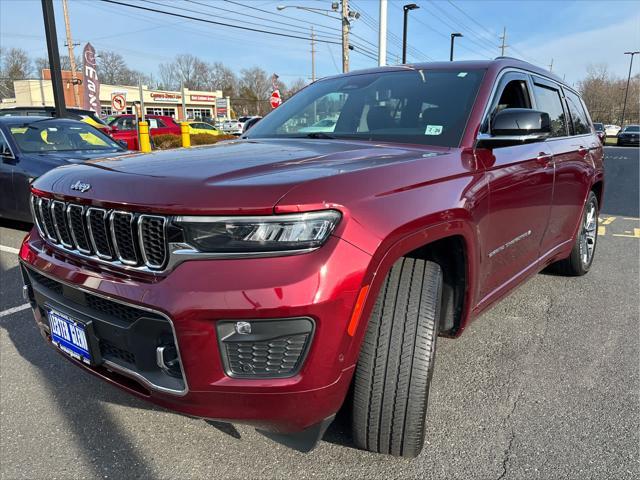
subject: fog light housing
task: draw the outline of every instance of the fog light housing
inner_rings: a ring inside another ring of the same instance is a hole
[[[284,378],[296,375],[302,367],[311,343],[315,327],[314,321],[309,318],[304,317],[299,318],[264,320],[239,321],[219,321],[216,325],[221,356],[225,372],[228,376],[236,378]]]

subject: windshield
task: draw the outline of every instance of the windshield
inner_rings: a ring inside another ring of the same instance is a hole
[[[640,126],[635,125],[633,126],[629,126],[625,127],[623,131],[626,132],[640,132]]]
[[[248,132],[245,138],[324,138],[375,140],[389,142],[425,144],[449,147],[458,147],[480,83],[485,70],[457,70],[409,70],[371,73],[336,77],[314,83],[301,91],[272,112]]]
[[[65,151],[99,151],[112,152],[125,150],[119,144],[96,129],[82,122],[68,121],[60,121],[56,119],[38,121],[28,124],[18,125],[12,125],[9,129],[20,150],[26,153],[33,153],[38,152],[43,153]]]

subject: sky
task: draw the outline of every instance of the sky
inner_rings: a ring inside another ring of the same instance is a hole
[[[400,62],[402,27],[402,4],[415,3],[421,8],[409,12],[408,41],[408,62],[448,60],[450,32],[460,32],[465,36],[456,40],[456,60],[491,58],[500,55],[499,36],[506,27],[506,55],[518,57],[547,68],[553,62],[553,72],[574,84],[584,77],[589,65],[605,64],[614,76],[627,77],[630,56],[624,56],[625,51],[640,50],[640,2],[632,0],[450,0],[388,0],[389,49],[388,64]],[[97,50],[113,50],[123,55],[131,68],[157,76],[158,64],[170,61],[181,53],[190,53],[208,62],[220,61],[237,72],[258,65],[269,73],[276,73],[287,83],[299,78],[311,79],[310,42],[303,38],[281,37],[139,10],[98,0],[68,0],[73,43],[91,42]],[[313,25],[320,41],[316,45],[316,76],[321,77],[340,73],[341,67],[340,20],[319,11],[308,11],[296,7],[329,10],[332,0],[116,0],[118,1],[210,20],[307,38]],[[33,58],[47,56],[40,0],[0,0],[0,46],[7,48],[18,47],[25,49]],[[379,0],[350,0],[351,9],[361,14],[352,24],[351,70],[376,67],[379,11]],[[58,35],[61,54],[67,54],[61,0],[54,0]],[[640,57],[635,57],[634,73],[640,72]],[[276,10],[280,4],[289,7],[281,11]]]

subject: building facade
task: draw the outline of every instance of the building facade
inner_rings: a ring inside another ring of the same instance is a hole
[[[223,97],[222,91],[199,91],[184,89],[184,97],[185,111],[183,111],[182,91],[153,90],[143,86],[142,91],[142,98],[146,114],[164,115],[179,119],[209,118],[222,120],[230,118],[231,110],[229,97]],[[54,106],[53,90],[49,70],[43,70],[43,80],[22,80],[14,81],[15,97],[15,102],[3,102],[2,106]],[[128,86],[101,84],[99,97],[101,106],[101,115],[110,115],[120,113],[134,113],[135,105],[140,102],[140,88],[136,86]],[[70,71],[63,71],[63,86],[66,106],[82,108],[82,100],[84,93],[82,82],[76,82],[78,93],[74,93],[74,83]],[[125,108],[121,111],[117,111],[112,104],[112,100],[115,95],[122,95],[125,100]]]

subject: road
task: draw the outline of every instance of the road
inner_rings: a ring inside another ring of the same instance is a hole
[[[305,455],[275,443],[246,426],[219,424],[177,415],[133,398],[77,369],[44,344],[28,310],[6,311],[23,304],[15,250],[25,232],[7,228],[0,228],[0,265],[2,269],[0,316],[0,477],[5,478],[296,478],[547,479],[640,479],[640,377],[639,293],[640,223],[638,209],[638,149],[606,147],[607,186],[596,258],[588,276],[574,279],[541,273],[470,326],[459,340],[439,339],[428,417],[427,445],[419,458],[409,461],[360,451],[353,447],[344,415],[334,423],[317,449]]]

